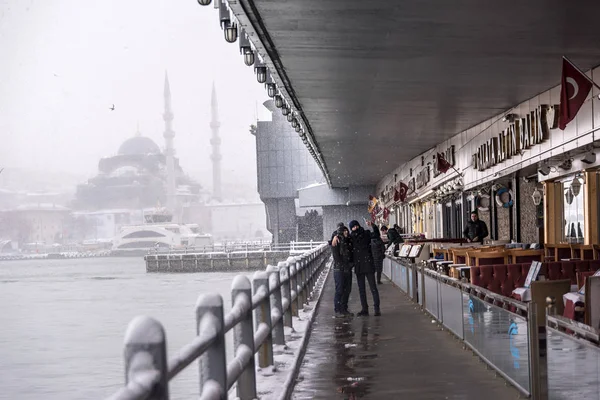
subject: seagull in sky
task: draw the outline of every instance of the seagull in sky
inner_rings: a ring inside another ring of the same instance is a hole
[[[112,104],[112,107],[108,108],[112,111],[114,111],[115,110],[115,106],[116,105]]]

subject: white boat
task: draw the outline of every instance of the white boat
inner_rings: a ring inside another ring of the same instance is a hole
[[[113,239],[113,243],[112,250],[114,255],[144,254],[152,250],[171,250],[183,249],[190,247],[196,247],[211,246],[213,242],[212,235],[200,233],[200,229],[198,224],[178,224],[172,222],[172,214],[165,208],[158,207],[151,212],[144,214],[145,223],[141,225],[122,226],[119,235]]]

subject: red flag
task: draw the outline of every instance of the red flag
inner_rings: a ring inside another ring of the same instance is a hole
[[[396,187],[394,190],[394,195],[393,199],[395,203],[396,202],[400,200],[400,192]]]
[[[445,173],[451,168],[452,168],[451,164],[447,161],[442,153],[437,153],[437,168],[440,173]]]
[[[587,97],[592,87],[592,83],[587,76],[581,72],[571,63],[565,58],[563,58],[560,99],[559,126],[561,130],[565,129],[567,124],[574,119]]]
[[[408,191],[408,186],[402,182],[401,182],[399,186],[398,193],[399,201],[404,202],[406,198]]]
[[[383,214],[383,218],[384,220],[388,220],[389,214],[390,213],[389,209],[386,208],[388,207],[384,207]]]

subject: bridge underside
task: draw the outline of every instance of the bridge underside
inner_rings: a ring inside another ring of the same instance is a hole
[[[483,2],[474,0],[401,2],[385,0],[360,1],[356,0],[279,2],[270,0],[238,0],[278,68],[278,74],[285,77],[284,83],[321,152],[334,187],[374,184],[396,167],[461,131],[496,115],[560,82],[561,56],[566,55],[584,70],[600,63],[600,49],[594,24],[600,12],[600,2],[591,0],[568,2],[535,0],[526,2]]]

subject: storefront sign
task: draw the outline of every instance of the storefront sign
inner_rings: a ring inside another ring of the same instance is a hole
[[[456,146],[452,145],[443,152],[444,159],[452,166],[455,166],[455,147]],[[441,173],[437,168],[437,163],[435,159],[436,155],[434,155],[433,161],[432,166],[433,164],[433,176],[434,178],[440,175]]]
[[[529,113],[523,118],[517,119],[509,125],[509,127],[503,131],[497,136],[491,138],[480,146],[472,157],[472,164],[475,169],[483,171],[509,159],[525,150],[529,149],[533,146],[541,143],[549,138],[549,131],[557,127],[558,106],[542,105],[535,110]]]

